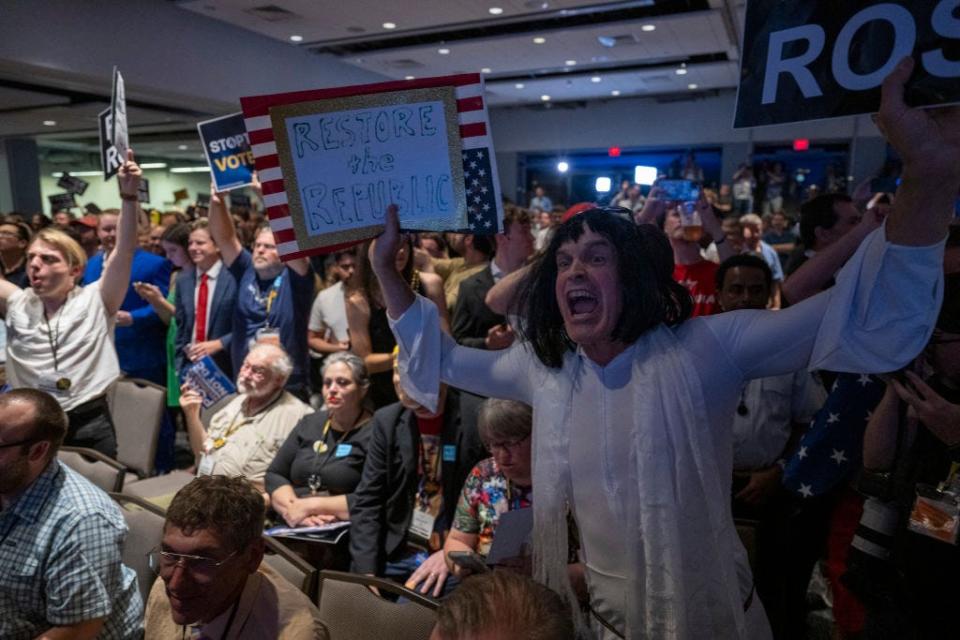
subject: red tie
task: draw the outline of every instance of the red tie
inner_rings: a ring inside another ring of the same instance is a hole
[[[196,342],[204,342],[206,338],[207,304],[208,296],[207,274],[202,274],[198,291],[196,315]]]

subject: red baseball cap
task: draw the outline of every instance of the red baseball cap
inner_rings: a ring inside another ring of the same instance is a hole
[[[569,207],[565,212],[561,218],[561,223],[564,223],[574,216],[589,210],[597,208],[596,204],[592,202],[580,202]]]

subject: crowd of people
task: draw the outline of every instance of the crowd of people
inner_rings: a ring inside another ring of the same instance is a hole
[[[731,184],[681,203],[628,183],[608,202],[559,207],[538,187],[528,209],[507,203],[500,234],[401,234],[394,206],[378,239],[327,255],[283,262],[260,209],[230,208],[229,194],[212,192],[208,206],[147,216],[136,201],[141,172],[131,151],[118,176],[120,207],[77,218],[65,210],[49,219],[10,214],[0,222],[0,308],[6,320],[5,391],[0,400],[0,636],[14,638],[328,637],[316,604],[263,562],[265,524],[308,529],[349,522],[346,542],[291,540],[289,546],[314,565],[386,578],[442,601],[433,638],[805,638],[810,576],[823,571],[829,583],[837,638],[933,638],[950,626],[957,563],[960,421],[960,226],[950,226],[960,182],[960,121],[955,111],[915,111],[901,102],[905,68],[898,68],[885,85],[880,124],[904,165],[897,193],[819,194],[803,203],[795,222],[782,209],[783,168],[768,167],[761,205],[740,186],[751,171],[741,168]],[[167,508],[162,540],[149,556],[157,578],[144,603],[134,573],[121,559],[127,527],[110,498],[56,458],[60,445],[84,446],[116,459],[118,431],[107,405],[108,388],[123,375],[166,386],[168,407],[159,435],[156,476],[130,483],[127,491]],[[237,394],[208,411],[186,372],[203,360],[236,383]],[[530,537],[511,554],[493,553],[501,521],[515,523],[532,512]],[[704,180],[692,154],[682,168],[684,179]]]

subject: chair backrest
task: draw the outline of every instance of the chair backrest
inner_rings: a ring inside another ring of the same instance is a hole
[[[436,602],[392,582],[368,576],[325,570],[320,573],[318,604],[321,618],[328,629],[331,637],[340,640],[365,640],[369,638],[388,638],[392,640],[428,640],[436,621]],[[408,602],[400,603],[392,602],[378,596],[369,590],[368,586],[374,586],[383,591],[388,591],[404,597]]]
[[[142,598],[145,603],[157,574],[149,566],[148,553],[161,543],[165,517],[162,509],[142,499],[131,496],[111,493],[111,497],[117,502],[120,507],[129,530],[125,542],[122,557],[123,563],[136,572]]]
[[[280,542],[268,536],[263,537],[268,551],[264,556],[263,561],[285,578],[289,582],[301,590],[311,601],[315,601],[317,588],[318,574],[317,570],[309,563]]]
[[[122,492],[126,467],[118,462],[98,451],[89,448],[61,446],[57,454],[58,459],[69,467],[106,492]]]
[[[153,475],[157,443],[166,402],[166,388],[145,380],[122,378],[116,382],[108,396],[117,437],[117,459],[143,478]]]

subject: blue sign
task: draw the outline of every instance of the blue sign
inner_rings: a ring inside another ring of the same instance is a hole
[[[252,184],[252,178],[254,170],[254,158],[250,145],[242,113],[238,113],[198,123],[197,127],[216,189],[221,192]]]
[[[182,382],[188,384],[201,395],[203,408],[208,409],[221,399],[236,392],[234,384],[215,363],[210,356],[204,356],[203,358],[188,365],[182,373]]]

